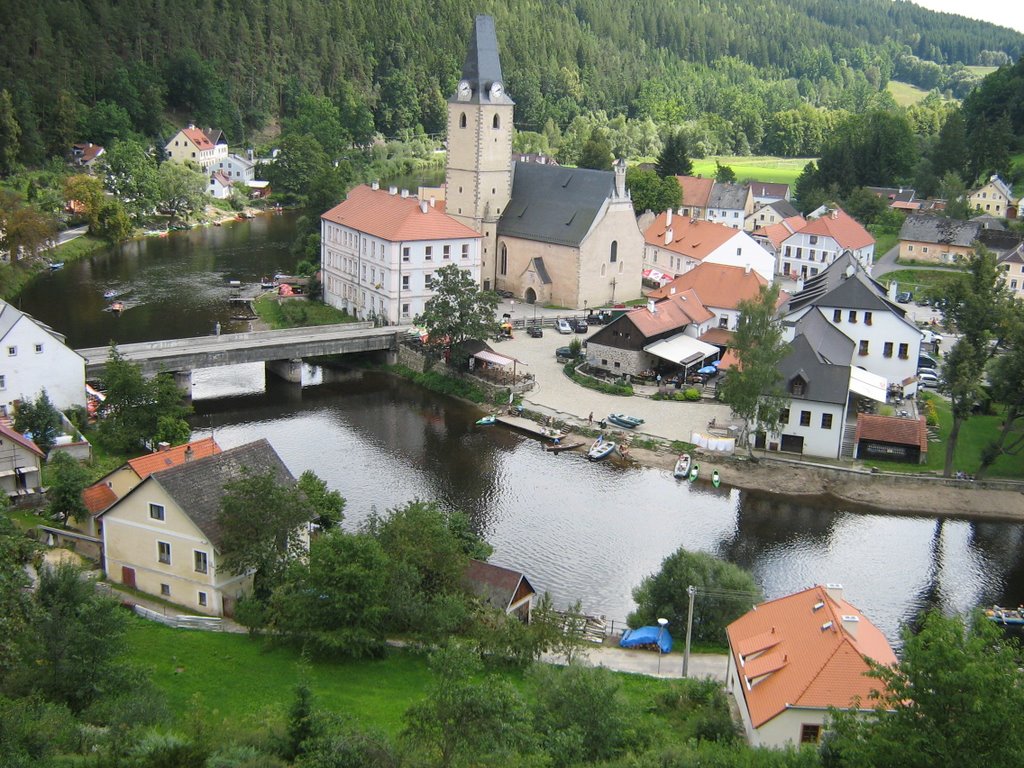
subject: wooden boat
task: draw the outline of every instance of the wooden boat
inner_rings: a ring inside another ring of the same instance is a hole
[[[110,306],[110,310],[115,314],[120,314],[125,308],[123,302],[115,301]]]
[[[543,446],[544,450],[548,452],[557,453],[555,454],[571,450],[581,447],[585,444],[579,440],[575,442],[560,443],[554,443]]]
[[[675,465],[673,476],[677,479],[686,479],[689,475],[691,460],[689,454],[684,453],[679,456]]]
[[[496,417],[492,414],[478,419],[475,423],[480,426],[489,426],[495,424]]]
[[[696,481],[699,475],[699,463],[693,463],[693,464],[690,470],[689,478],[691,482]]]
[[[630,416],[623,414],[613,413],[608,415],[607,420],[613,424],[624,428],[633,429],[644,423],[644,419]]]
[[[716,488],[720,486],[721,481],[720,474],[717,469],[712,472],[712,485]]]
[[[604,459],[611,455],[616,450],[616,445],[615,441],[605,440],[602,434],[595,442],[588,451],[588,459],[592,461],[599,461]]]
[[[1024,625],[1024,606],[1013,609],[1004,608],[995,604],[991,609],[986,609],[985,614],[988,619],[994,622],[1004,625],[1012,625],[1017,626]]]

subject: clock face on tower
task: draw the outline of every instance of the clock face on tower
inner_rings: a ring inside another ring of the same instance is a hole
[[[463,80],[459,84],[457,90],[458,98],[461,100],[468,100],[471,94],[471,89],[470,85],[468,81]]]
[[[490,96],[491,100],[496,100],[500,99],[503,93],[503,88],[502,84],[498,82],[494,82],[491,86],[490,91]]]

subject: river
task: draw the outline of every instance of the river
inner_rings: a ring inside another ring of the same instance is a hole
[[[496,427],[475,428],[476,409],[379,373],[308,371],[307,387],[264,380],[262,366],[241,366],[195,372],[195,436],[213,435],[225,449],[266,436],[295,475],[311,468],[348,499],[345,526],[353,529],[374,510],[381,512],[417,498],[464,510],[496,549],[492,561],[523,570],[537,589],[551,591],[559,605],[582,599],[585,609],[620,621],[632,607],[631,589],[678,546],[714,553],[750,570],[771,598],[818,583],[842,583],[848,597],[895,642],[901,625],[927,606],[962,612],[979,603],[1024,603],[1023,525],[854,513],[823,503],[780,499],[679,483],[663,470],[588,463],[580,454],[545,454],[536,442]],[[215,321],[232,330],[228,280],[252,281],[294,263],[287,250],[294,236],[295,215],[260,216],[252,222],[146,239],[108,251],[35,281],[22,295],[22,308],[67,335],[73,347],[211,333]],[[119,319],[104,310],[104,290],[119,290],[129,307]]]

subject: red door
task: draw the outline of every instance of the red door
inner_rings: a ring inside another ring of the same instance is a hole
[[[122,566],[122,584],[131,588],[136,588],[135,569],[124,566]]]

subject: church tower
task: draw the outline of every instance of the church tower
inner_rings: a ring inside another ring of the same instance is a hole
[[[481,288],[494,290],[497,223],[511,196],[512,178],[512,140],[514,103],[504,90],[493,16],[476,16],[473,34],[456,93],[448,101],[448,136],[446,182],[446,213],[483,235],[481,259]]]

